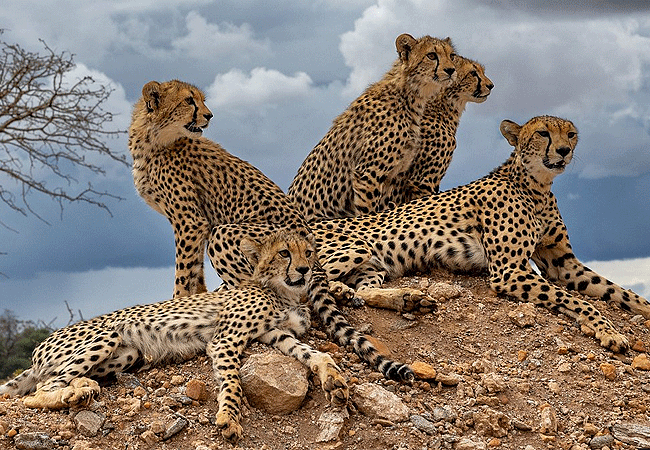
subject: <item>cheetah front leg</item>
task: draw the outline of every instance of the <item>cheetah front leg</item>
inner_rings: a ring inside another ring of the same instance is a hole
[[[206,242],[209,235],[209,227],[206,220],[189,215],[170,219],[174,231],[175,251],[175,277],[174,298],[183,297],[207,291],[204,273],[204,257]]]
[[[538,249],[532,259],[548,278],[565,286],[570,290],[574,290],[586,295],[600,298],[610,304],[615,304],[623,310],[642,315],[645,319],[650,319],[650,302],[637,294],[614,283],[583,265],[573,254],[570,249],[560,245],[554,248]]]
[[[349,390],[346,382],[342,375],[340,370],[330,355],[316,350],[305,344],[299,341],[290,333],[284,330],[278,328],[274,328],[257,338],[261,342],[272,345],[286,355],[294,357],[313,372],[319,379],[322,388],[328,401],[337,406],[342,406],[346,405],[349,397]]]
[[[615,352],[624,352],[630,347],[627,338],[617,331],[611,322],[606,318],[590,303],[577,298],[549,283],[530,269],[529,271],[507,271],[503,273],[491,273],[491,286],[498,293],[516,297],[522,300],[531,302],[549,309],[556,309],[573,318],[583,327],[593,331],[603,347],[608,348]]]
[[[64,385],[60,382],[56,382],[46,383],[33,394],[23,399],[23,404],[30,408],[39,408],[56,410],[76,406],[87,406],[100,394],[100,388],[97,382],[91,379],[84,377],[79,377],[71,380],[68,385]]]

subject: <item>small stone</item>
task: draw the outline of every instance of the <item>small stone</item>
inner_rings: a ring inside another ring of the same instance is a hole
[[[206,385],[204,382],[197,379],[192,379],[187,383],[186,388],[186,395],[190,398],[194,400],[201,401],[206,401],[209,397]]]
[[[439,421],[452,422],[458,417],[456,413],[448,406],[438,407],[434,408],[432,412],[433,418],[436,422]]]
[[[540,434],[540,438],[542,441],[543,442],[548,443],[553,442],[556,440],[556,436],[552,435],[548,435],[541,433]]]
[[[504,413],[488,408],[481,411],[473,413],[474,427],[478,434],[484,436],[503,437],[507,435],[510,425],[510,421]]]
[[[410,366],[413,371],[418,378],[424,380],[435,379],[437,374],[436,370],[430,365],[424,362],[420,361],[414,361]]]
[[[558,348],[557,353],[560,355],[564,355],[568,354],[568,348],[564,346],[562,346]]]
[[[176,420],[172,424],[166,431],[162,438],[163,440],[167,440],[174,436],[187,426],[189,422],[186,418],[179,414],[176,414]]]
[[[557,395],[558,394],[561,392],[560,387],[558,382],[554,381],[550,381],[548,384],[548,387],[550,391]]]
[[[598,433],[599,429],[595,425],[588,422],[586,423],[585,423],[583,427],[585,434],[589,435],[590,436],[594,436]]]
[[[376,384],[370,383],[364,383],[353,387],[354,393],[352,397],[354,402],[361,413],[371,418],[376,418],[389,420],[393,422],[403,422],[409,419],[409,408],[403,403],[401,399],[391,392]]]
[[[632,368],[646,371],[650,371],[650,359],[648,359],[647,354],[643,353],[638,355],[633,359],[632,364],[631,363]]]
[[[644,323],[645,327],[649,329],[650,329],[650,320],[646,320]]]
[[[647,350],[645,345],[644,342],[638,339],[636,339],[634,343],[631,348],[632,348],[632,350],[642,353],[645,353]]]
[[[607,363],[601,363],[599,367],[600,367],[600,369],[604,375],[608,380],[615,380],[617,376],[616,368],[613,364]]]
[[[504,391],[507,387],[505,380],[502,376],[493,372],[491,372],[481,376],[481,384],[491,393],[496,393]]]
[[[596,355],[592,352],[589,352],[587,355],[587,359],[591,361],[594,361],[596,359]]]
[[[25,433],[21,433],[16,436],[14,440],[14,444],[17,449],[26,450],[51,450],[55,448],[56,444],[54,440],[50,438],[48,434],[40,432],[29,432]]]
[[[541,414],[540,428],[539,429],[540,433],[548,435],[555,435],[557,432],[557,418],[554,409],[550,405],[546,404],[542,406],[540,414]]]
[[[159,435],[163,434],[166,430],[164,423],[158,420],[154,420],[151,424],[150,428],[152,432]]]
[[[449,374],[437,373],[436,378],[435,376],[435,381],[439,382],[446,386],[455,386],[459,384],[464,379],[460,375],[453,373]]]
[[[90,437],[96,436],[99,430],[105,421],[105,417],[99,415],[91,411],[83,410],[75,415],[74,420],[76,427],[79,432],[85,436]]]
[[[171,379],[171,384],[176,386],[180,385],[184,383],[184,377],[179,375],[173,375]]]
[[[319,434],[316,438],[316,442],[326,442],[338,439],[341,430],[345,422],[345,420],[349,418],[349,415],[346,408],[339,408],[335,409],[324,410],[318,420],[318,425],[320,428]]]
[[[140,436],[147,444],[152,445],[159,441],[159,439],[152,430],[147,430],[140,434]]]
[[[561,363],[558,367],[558,371],[561,373],[567,373],[571,371],[572,369],[571,363],[567,362],[563,362],[565,363]]]
[[[521,431],[530,431],[532,430],[532,426],[527,423],[524,422],[517,419],[512,419],[511,422],[512,426],[517,429]]]
[[[613,436],[609,434],[605,434],[607,435],[602,435],[593,437],[589,443],[589,447],[593,449],[600,449],[604,447],[609,447],[613,445],[615,440]]]
[[[492,448],[493,448],[497,447],[501,445],[501,440],[497,438],[493,438],[488,442],[487,447]]]
[[[524,350],[519,350],[517,353],[517,357],[518,361],[523,362],[528,356],[528,352]]]
[[[11,438],[17,435],[18,433],[18,431],[17,430],[12,428],[12,429],[9,430],[6,435],[7,435],[8,438]]]
[[[526,327],[530,327],[536,323],[535,317],[536,317],[534,304],[530,303],[522,303],[508,313],[508,316],[513,323],[518,326],[522,328]]]
[[[414,426],[421,431],[422,431],[429,435],[433,435],[437,433],[437,427],[431,422],[422,416],[420,415],[411,415],[410,419]]]
[[[140,398],[144,397],[147,393],[146,389],[142,386],[138,386],[134,389],[133,394],[136,397],[140,397]]]
[[[474,441],[467,437],[463,437],[455,444],[454,449],[457,450],[485,450],[486,446],[484,442],[478,441]]]

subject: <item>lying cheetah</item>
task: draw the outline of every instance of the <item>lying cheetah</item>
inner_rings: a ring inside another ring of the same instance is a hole
[[[293,198],[309,222],[320,219],[352,216],[379,210],[384,197],[390,196],[393,182],[410,166],[420,145],[420,124],[426,103],[456,79],[456,69],[453,63],[454,49],[449,38],[442,40],[426,36],[416,39],[406,33],[396,38],[398,59],[380,81],[367,88],[334,122],[328,133],[314,148],[302,164],[288,190],[289,196]]]
[[[217,272],[227,286],[234,287],[251,276],[253,268],[240,251],[240,243],[247,235],[237,232],[237,228],[246,224],[264,224],[274,229],[287,228],[305,236],[310,233],[306,222],[292,202],[278,186],[252,165],[230,154],[217,144],[201,136],[203,128],[207,127],[212,114],[205,104],[203,93],[196,87],[178,80],[161,83],[152,80],[143,87],[142,96],[135,104],[129,134],[129,148],[132,154],[134,183],[139,193],[151,207],[167,217],[174,231],[176,255],[175,297],[185,296],[206,291],[203,262],[206,241],[211,234],[220,240],[220,245],[211,249],[211,260]],[[316,266],[309,287],[309,298],[328,331],[343,345],[351,344],[358,355],[391,379],[410,381],[414,374],[409,367],[382,356],[370,342],[350,326],[330,295],[326,278],[320,267]]]
[[[435,99],[427,104],[421,123],[421,145],[411,165],[401,178],[401,186],[394,189],[391,197],[386,197],[386,201],[398,205],[423,196],[438,192],[441,180],[444,176],[451,162],[456,145],[456,132],[458,128],[461,116],[468,102],[481,103],[485,101],[495,86],[485,74],[485,69],[481,64],[458,55],[454,60],[457,73],[457,79],[452,85],[443,90]],[[387,202],[386,207],[390,206]]]
[[[89,403],[101,390],[94,378],[103,378],[144,364],[148,366],[172,360],[187,359],[205,350],[212,360],[215,378],[221,381],[216,422],[226,440],[235,441],[241,439],[240,410],[242,392],[239,375],[240,357],[247,344],[254,339],[273,345],[284,353],[298,359],[317,375],[328,400],[337,405],[347,404],[348,388],[339,368],[328,354],[317,351],[295,339],[304,332],[310,325],[309,310],[299,305],[316,262],[313,239],[301,237],[294,233],[277,232],[261,244],[251,240],[244,240],[242,249],[255,264],[252,281],[243,282],[238,288],[174,299],[147,305],[136,306],[110,313],[57,330],[34,350],[32,367],[0,388],[0,394],[25,395],[36,389],[35,393],[23,400],[27,407],[58,409]]]
[[[555,117],[541,116],[532,119],[522,126],[508,120],[501,122],[501,132],[515,149],[507,161],[487,176],[469,184],[423,198],[377,214],[312,223],[312,229],[320,249],[319,257],[330,279],[343,281],[356,289],[359,296],[369,295],[387,278],[396,278],[412,270],[423,270],[436,262],[455,270],[488,270],[491,287],[497,292],[558,310],[576,319],[585,331],[591,330],[603,346],[621,353],[628,348],[628,341],[593,305],[569,293],[574,290],[617,305],[623,309],[650,318],[650,303],[640,296],[613,283],[582,265],[572,252],[566,228],[551,190],[553,179],[563,171],[572,158],[577,141],[577,131],[572,122]],[[532,259],[543,275],[538,275],[528,262]],[[555,283],[564,286],[567,290],[557,287]]]

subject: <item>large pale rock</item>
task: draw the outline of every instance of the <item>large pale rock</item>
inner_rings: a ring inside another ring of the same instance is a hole
[[[485,450],[486,446],[484,442],[478,441],[474,441],[467,437],[463,437],[458,441],[454,447],[455,450]]]
[[[540,427],[539,431],[544,434],[551,435],[555,435],[557,432],[557,418],[554,409],[549,405],[544,405],[541,409],[540,414],[541,416]]]
[[[506,415],[499,411],[488,408],[481,411],[473,413],[474,427],[478,434],[484,436],[502,437],[506,436],[510,427],[510,421]]]
[[[535,307],[533,303],[522,303],[508,313],[508,316],[513,323],[518,326],[523,328],[535,325],[536,319]]]
[[[349,418],[349,415],[346,408],[334,408],[323,411],[317,422],[320,429],[319,434],[316,439],[316,442],[326,442],[338,439],[341,430],[345,422],[345,420]]]
[[[75,415],[74,420],[76,426],[78,431],[82,434],[86,436],[91,437],[96,436],[99,430],[103,424],[105,420],[105,416],[87,410],[83,410]]]
[[[38,432],[28,432],[24,433],[19,433],[14,439],[14,444],[17,449],[26,450],[53,450],[57,445],[46,433]]]
[[[650,427],[648,426],[631,423],[623,422],[613,426],[612,431],[613,436],[618,440],[627,444],[632,445],[638,448],[650,448]]]
[[[308,389],[308,378],[309,370],[294,358],[273,352],[268,352],[261,354],[251,355],[241,368],[240,372],[243,390],[250,404],[255,407],[273,414],[288,414],[298,409],[303,401]]]
[[[355,386],[354,391],[353,400],[359,411],[370,418],[376,418],[388,420],[392,422],[403,422],[409,419],[409,409],[398,396],[376,384],[370,383],[366,383]]]

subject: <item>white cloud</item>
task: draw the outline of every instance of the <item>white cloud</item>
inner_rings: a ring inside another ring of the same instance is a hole
[[[207,89],[208,104],[232,113],[262,113],[268,109],[297,100],[303,100],[309,96],[312,85],[312,79],[305,72],[299,72],[290,77],[275,70],[258,67],[247,74],[240,70],[234,69],[224,74],[217,75],[214,81]]]

